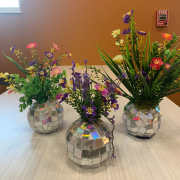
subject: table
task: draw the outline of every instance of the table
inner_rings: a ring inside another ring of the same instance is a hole
[[[9,95],[7,91],[0,96],[0,176],[0,180],[93,180],[162,180],[180,180],[180,108],[166,97],[160,104],[160,105],[163,116],[160,130],[157,133],[152,139],[139,139],[127,134],[122,122],[121,117],[124,107],[128,101],[128,100],[122,97],[118,99],[120,106],[119,110],[111,113],[111,115],[115,114],[116,125],[114,134],[115,138],[114,144],[115,148],[116,160],[110,159],[98,169],[82,169],[75,165],[67,156],[65,144],[65,134],[70,124],[79,117],[75,110],[70,106],[63,103],[64,109],[64,121],[62,127],[56,132],[49,134],[38,134],[32,130],[27,120],[27,116],[28,108],[22,113],[19,112],[19,98],[21,95],[13,93]],[[68,77],[70,77],[70,73],[69,66],[62,66],[61,69],[67,70]],[[110,76],[113,76],[106,66],[104,66]],[[107,120],[103,119],[110,125]]]

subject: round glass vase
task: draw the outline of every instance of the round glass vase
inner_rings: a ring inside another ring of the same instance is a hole
[[[55,100],[48,99],[45,103],[42,103],[40,104],[36,102],[31,105],[28,112],[27,117],[29,123],[31,127],[35,132],[40,133],[46,134],[49,133],[56,131],[60,126],[63,121],[64,112],[63,108],[64,107]]]
[[[160,128],[162,115],[161,114],[160,107],[158,106],[154,109],[148,109],[150,110],[142,109],[137,109],[134,104],[129,104],[131,105],[126,105],[123,113],[122,118],[124,125],[128,133],[136,137],[143,138],[149,138],[153,137],[158,130]]]
[[[66,133],[66,147],[68,156],[74,163],[80,167],[85,168],[96,168],[101,166],[112,154],[112,141],[111,137],[106,137],[106,134],[110,132],[107,124],[101,120],[97,120],[97,123],[92,125],[87,123],[80,118],[72,123]]]

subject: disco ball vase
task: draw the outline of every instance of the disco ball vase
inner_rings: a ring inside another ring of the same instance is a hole
[[[122,115],[122,119],[125,127],[128,133],[134,136],[141,138],[149,138],[153,137],[160,127],[162,118],[162,117],[159,105],[154,109],[144,110],[146,109],[138,109],[133,105],[135,104],[125,105],[125,109]]]
[[[28,112],[27,117],[29,123],[31,127],[35,132],[45,134],[51,133],[55,131],[59,128],[63,121],[64,112],[63,108],[64,107],[55,100],[50,100],[52,99],[48,100],[44,103],[40,104],[36,102],[31,105]]]
[[[77,165],[82,168],[96,168],[101,166],[108,158],[112,156],[112,138],[108,136],[106,136],[107,132],[109,134],[110,132],[107,124],[101,120],[97,120],[97,123],[96,123],[92,125],[84,121],[80,118],[72,123],[66,133],[66,146],[68,157]]]

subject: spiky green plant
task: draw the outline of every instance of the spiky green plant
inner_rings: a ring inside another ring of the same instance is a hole
[[[104,51],[98,47],[98,51],[102,59],[113,73],[118,77],[126,76],[123,80],[121,79],[123,84],[127,89],[129,91],[130,95],[124,91],[120,88],[122,92],[122,96],[127,98],[139,108],[149,109],[154,108],[159,104],[163,97],[173,94],[180,91],[180,53],[176,50],[179,44],[175,46],[172,46],[180,39],[173,32],[173,35],[167,34],[162,34],[165,39],[163,43],[158,43],[157,41],[153,43],[150,42],[150,31],[148,34],[142,31],[138,31],[135,26],[134,19],[134,12],[132,11],[123,15],[123,20],[129,23],[128,29],[124,30],[122,34],[127,34],[125,44],[124,46],[123,41],[120,37],[120,30],[114,31],[112,35],[116,38],[116,45],[118,45],[120,50],[122,59],[118,59],[117,57],[113,59]],[[99,70],[99,72],[111,82],[114,83],[114,82],[110,77],[107,72],[101,73]],[[143,41],[143,38],[147,35],[146,41]],[[98,72],[97,68],[91,68],[95,71]]]

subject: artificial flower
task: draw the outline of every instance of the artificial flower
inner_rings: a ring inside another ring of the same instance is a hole
[[[67,53],[69,58],[71,58],[72,54],[67,51],[65,52]]]
[[[143,70],[139,71],[143,74],[141,75],[145,75],[147,80],[150,82],[151,82],[147,73]],[[138,74],[134,76],[136,77],[134,78],[137,78],[141,76]]]
[[[147,32],[146,34],[144,31],[137,31],[138,34],[146,36]]]
[[[54,55],[50,52],[46,52],[43,54],[45,54],[47,58],[52,58]]]
[[[33,48],[37,46],[38,46],[38,44],[34,42],[29,44],[28,43],[27,48],[33,49],[31,48]]]
[[[63,87],[64,88],[66,88],[66,78],[61,79],[59,81],[59,85]]]
[[[82,107],[82,111],[83,109],[85,111],[85,115],[86,117],[90,116],[95,117],[97,108],[93,105],[92,107],[86,107],[84,104]]]
[[[58,47],[54,42],[53,45],[55,49],[60,50],[60,48],[58,48]]]
[[[122,73],[121,77],[123,78],[123,79],[127,77],[127,74],[123,72]]]
[[[0,78],[3,78],[9,75],[9,73],[7,71],[6,73],[2,74],[4,73],[0,73]]]
[[[118,55],[113,58],[113,59],[117,64],[122,62],[123,60],[123,56],[122,55]]]
[[[115,42],[116,46],[120,46],[120,42],[118,41]]]
[[[61,71],[58,67],[57,67],[52,68],[52,71],[50,72],[50,76],[56,75],[62,72]]]
[[[155,56],[154,58],[152,58],[153,63],[150,64],[151,69],[152,68],[156,68],[154,69],[158,70],[160,69],[160,65],[163,65],[162,59],[159,57],[156,58]]]
[[[30,62],[29,65],[30,66],[32,66],[36,64],[37,62],[34,60]]]
[[[30,71],[36,68],[33,66],[29,66],[31,67],[26,68],[26,70],[30,70]]]
[[[9,94],[13,92],[13,90],[11,90],[7,93]]]
[[[98,91],[103,95],[101,96],[106,97],[107,93],[108,95],[109,93],[108,89],[104,88],[105,87],[99,84],[97,84],[93,87],[95,87],[97,91]]]
[[[131,16],[132,15],[134,10],[130,11],[127,13],[123,15],[123,19],[124,23],[129,23]]]
[[[119,34],[120,36],[120,29],[116,30],[114,30],[111,35],[114,37],[112,38],[116,38]]]
[[[169,34],[165,33],[167,34],[163,33],[162,32],[162,36],[166,39],[171,40],[173,39],[173,35]]]
[[[166,63],[164,65],[166,70],[170,68],[172,66],[170,64]]]
[[[72,68],[69,68],[73,70],[74,70],[75,66],[76,66],[74,61],[72,59]]]
[[[115,109],[113,110],[118,110],[119,108],[119,104],[117,104],[117,100],[113,98],[111,100],[111,107]]]
[[[55,59],[52,63],[52,65],[54,65],[59,62],[56,60]]]
[[[129,34],[131,31],[131,29],[126,29],[120,34]]]
[[[62,99],[63,95],[63,93],[61,93],[57,95],[55,99],[56,100]]]
[[[85,62],[85,66],[88,60],[82,60]]]
[[[121,93],[120,89],[116,87],[115,89],[115,93],[116,91],[120,96],[121,94]]]
[[[158,51],[165,50],[166,48],[162,42],[159,47],[158,45]],[[167,54],[166,51],[165,54]]]
[[[60,99],[62,99],[58,102],[60,103],[64,101],[68,96],[68,93],[66,93],[62,95]]]
[[[47,73],[44,69],[40,69],[37,74],[39,76],[43,77],[47,77]],[[32,67],[32,66],[31,65],[31,67]]]
[[[13,53],[16,47],[16,45],[10,48],[11,54]]]

